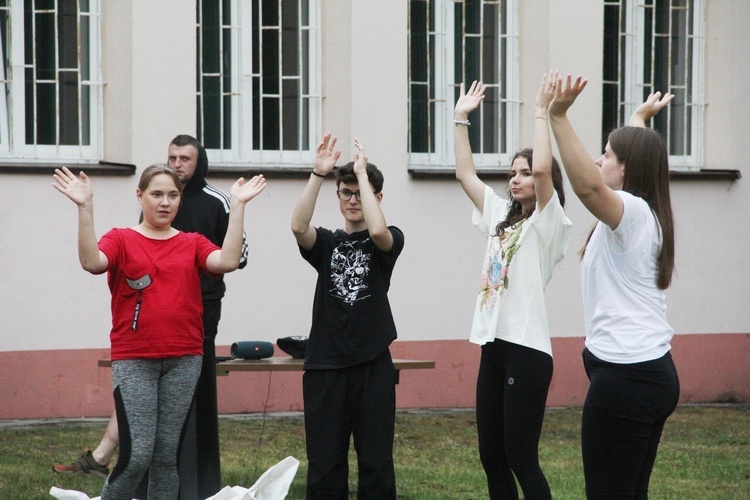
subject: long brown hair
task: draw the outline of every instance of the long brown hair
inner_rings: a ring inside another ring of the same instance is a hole
[[[508,200],[510,201],[510,206],[506,215],[506,218],[498,223],[495,229],[495,236],[502,236],[506,228],[510,227],[522,220],[531,216],[535,209],[535,205],[529,210],[524,212],[521,203],[514,200],[509,185],[507,191]],[[565,205],[565,195],[564,191],[562,171],[557,161],[553,156],[551,175],[554,188],[558,195],[561,206]],[[533,150],[530,148],[525,148],[514,155],[511,163],[517,159],[522,158],[526,159],[530,169],[533,169]]]
[[[669,170],[667,149],[659,133],[650,128],[625,126],[612,131],[609,136],[610,147],[620,163],[625,164],[622,190],[645,200],[659,223],[662,236],[662,247],[658,256],[658,267],[656,282],[658,289],[665,290],[670,286],[675,264],[675,251],[674,224],[669,185]],[[581,255],[585,250],[585,245]]]

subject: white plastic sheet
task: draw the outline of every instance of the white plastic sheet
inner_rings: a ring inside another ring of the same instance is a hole
[[[224,488],[215,495],[205,500],[283,500],[287,495],[291,484],[296,474],[299,464],[299,460],[289,456],[272,467],[262,474],[258,480],[249,488],[238,486]],[[91,498],[84,493],[73,490],[63,490],[56,487],[52,487],[49,494],[59,500],[100,500],[100,497]]]
[[[293,457],[289,456],[269,469],[257,480],[255,484],[248,489],[238,486],[231,487],[227,486],[215,495],[205,500],[281,500],[286,498],[290,486],[296,474],[299,465],[299,461]]]

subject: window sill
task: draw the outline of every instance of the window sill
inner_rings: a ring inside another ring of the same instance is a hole
[[[212,178],[227,178],[236,179],[240,177],[248,178],[262,173],[267,178],[308,178],[313,168],[312,164],[303,166],[297,165],[291,166],[279,164],[272,164],[254,165],[250,164],[242,166],[230,166],[210,163],[207,177]],[[329,174],[328,178],[334,178],[334,174]]]
[[[742,177],[740,170],[726,169],[699,169],[701,170],[689,171],[670,171],[670,180],[729,180],[731,181],[738,180]]]
[[[448,167],[432,166],[421,166],[412,166],[408,168],[409,175],[415,179],[427,179],[446,178],[455,179],[455,168],[452,166]],[[508,168],[483,168],[479,167],[476,169],[478,177],[483,178],[505,179],[509,178],[510,172]]]
[[[67,163],[21,163],[4,163],[0,162],[0,174],[30,174],[53,175],[55,170],[65,166],[76,174],[82,170],[88,175],[105,176],[133,176],[136,171],[136,165],[101,161],[94,163],[77,163],[73,162]]]
[[[732,181],[739,180],[742,176],[740,170],[730,169],[702,169],[693,171],[683,170],[670,170],[670,180],[727,180]],[[413,166],[408,168],[409,175],[415,179],[435,179],[446,178],[455,179],[455,168],[451,167],[427,166]],[[481,178],[508,179],[510,173],[508,169],[494,168],[477,168],[477,175]]]

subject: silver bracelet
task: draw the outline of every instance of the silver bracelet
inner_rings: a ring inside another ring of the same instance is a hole
[[[454,124],[456,124],[468,126],[470,125],[470,121],[468,119],[466,120],[453,120]]]

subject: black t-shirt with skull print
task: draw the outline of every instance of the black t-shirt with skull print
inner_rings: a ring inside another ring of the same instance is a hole
[[[389,253],[379,250],[366,230],[349,234],[340,229],[334,232],[324,228],[316,228],[317,236],[313,249],[308,251],[300,247],[300,254],[319,272],[313,306],[312,324],[305,356],[305,369],[327,369],[347,367],[370,361],[380,355],[397,336],[396,330],[387,294],[394,265],[404,246],[404,235],[397,227],[388,226],[393,238],[393,245]]]

